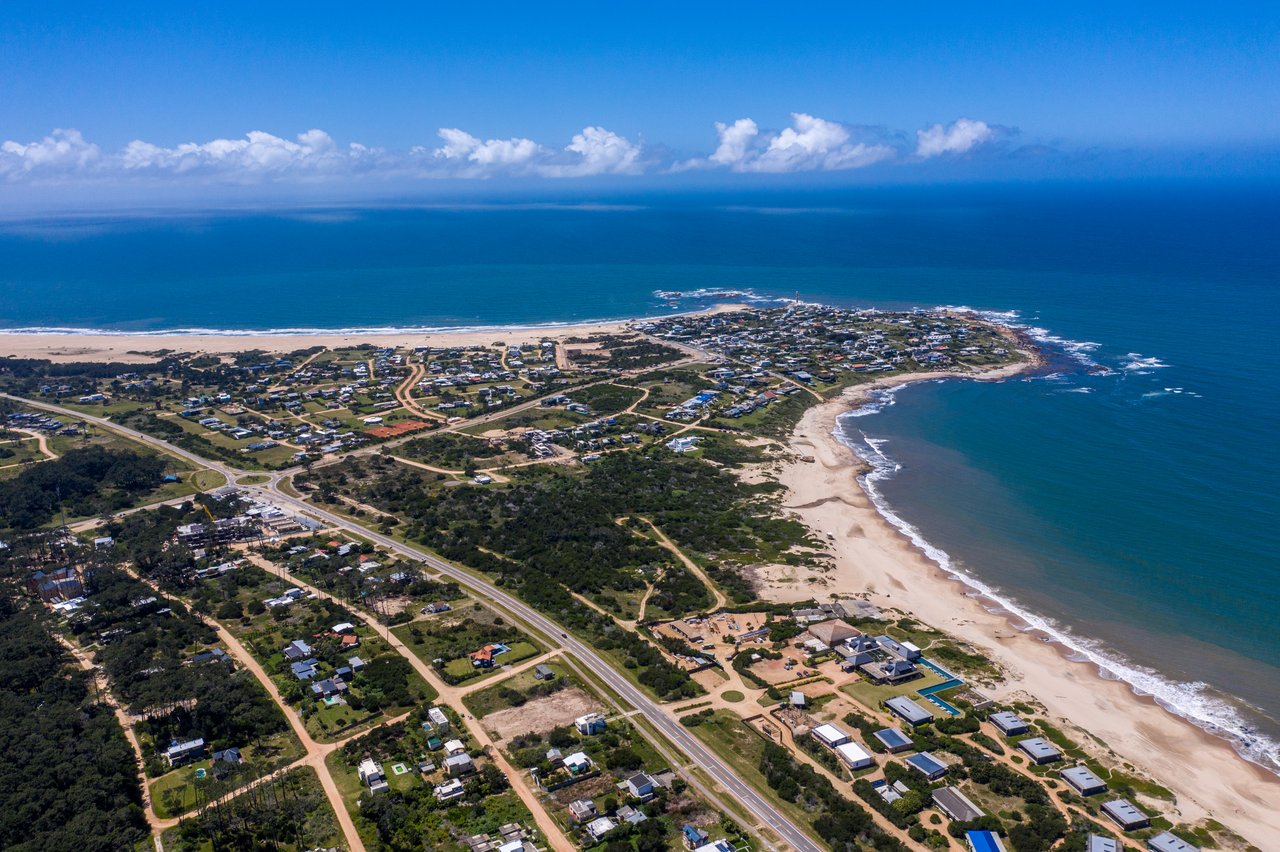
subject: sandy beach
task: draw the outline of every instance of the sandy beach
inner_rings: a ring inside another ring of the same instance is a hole
[[[863,403],[873,389],[953,375],[945,373],[897,377],[852,389],[839,400],[809,409],[790,440],[797,459],[782,466],[780,481],[790,490],[783,504],[828,541],[835,561],[830,571],[795,569],[765,573],[762,596],[786,600],[835,595],[868,596],[872,603],[901,610],[978,648],[1007,672],[1006,682],[986,692],[999,699],[1030,695],[1079,743],[1102,755],[1111,750],[1110,762],[1128,763],[1175,792],[1180,821],[1193,822],[1210,815],[1261,849],[1280,849],[1280,778],[1238,756],[1227,742],[1207,733],[1134,692],[1123,682],[1102,678],[1094,665],[1067,660],[1065,647],[1031,631],[1010,612],[992,612],[994,601],[971,596],[972,590],[945,572],[880,515],[857,481],[865,464],[833,436],[839,416]],[[1004,378],[1017,369],[984,374],[985,381]]]
[[[178,353],[198,352],[217,355],[254,350],[276,353],[286,353],[316,346],[339,348],[367,344],[383,347],[439,346],[448,347],[487,347],[499,342],[509,345],[546,339],[560,340],[570,336],[625,331],[626,321],[537,328],[528,326],[486,328],[477,330],[429,332],[314,333],[310,332],[267,334],[253,332],[218,334],[0,333],[0,357],[46,358],[56,362],[105,361],[124,363],[149,363],[157,359],[146,354],[166,350]]]
[[[496,344],[511,345],[603,333],[625,333],[631,324],[642,320],[624,320],[547,325],[486,326],[460,330],[384,331],[337,331],[309,330],[273,332],[233,331],[214,333],[119,332],[83,333],[55,332],[0,332],[0,357],[48,359],[60,363],[82,361],[128,363],[149,363],[157,359],[154,354],[162,351],[218,355],[255,350],[271,353],[286,353],[317,346],[340,348],[368,344],[390,348],[423,346],[446,347],[487,347]],[[722,313],[746,309],[743,304],[725,303],[687,314],[694,315]]]

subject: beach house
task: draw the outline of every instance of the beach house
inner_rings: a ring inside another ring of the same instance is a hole
[[[1062,759],[1062,754],[1058,749],[1042,737],[1032,737],[1017,742],[1018,749],[1022,751],[1035,763],[1039,765],[1055,762]]]
[[[896,696],[884,701],[885,707],[894,715],[911,725],[916,726],[933,721],[934,715],[920,704],[905,696]]]
[[[1104,803],[1101,807],[1102,811],[1124,830],[1130,831],[1149,826],[1151,821],[1147,815],[1138,809],[1129,801],[1125,799],[1117,799]]]
[[[1098,794],[1107,791],[1107,786],[1105,782],[1084,765],[1064,768],[1060,774],[1063,780],[1080,795],[1085,797]]]

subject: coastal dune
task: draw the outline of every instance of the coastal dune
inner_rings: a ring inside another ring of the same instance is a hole
[[[1095,665],[1068,659],[1068,650],[946,572],[884,518],[858,482],[867,465],[835,437],[838,416],[866,402],[873,391],[910,382],[956,376],[946,373],[894,377],[852,389],[839,399],[808,410],[791,436],[793,459],[783,466],[778,480],[789,489],[783,505],[828,542],[833,559],[831,569],[790,569],[786,575],[763,575],[762,596],[783,600],[840,595],[866,597],[875,604],[901,610],[978,648],[1006,672],[1006,680],[996,688],[983,690],[1000,700],[1030,697],[1044,706],[1051,718],[1086,749],[1136,767],[1176,793],[1176,820],[1192,822],[1211,816],[1263,850],[1280,848],[1280,778],[1240,757],[1227,741],[1206,732],[1133,691],[1127,683],[1104,677]],[[1017,367],[981,376],[993,381],[1017,371]]]

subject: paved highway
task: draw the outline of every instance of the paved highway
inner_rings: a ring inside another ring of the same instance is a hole
[[[423,561],[481,597],[493,600],[530,625],[553,637],[584,663],[620,697],[638,711],[672,743],[783,840],[792,849],[802,852],[820,852],[821,847],[731,769],[659,705],[619,673],[592,648],[577,639],[541,613],[503,590],[425,551],[359,525],[346,518],[288,495],[279,489],[279,481],[291,471],[264,474],[270,478],[264,486],[237,486],[266,501],[290,506],[296,511],[306,513],[356,534],[412,559]],[[0,395],[14,401],[110,429],[223,474],[230,484],[248,473],[202,457],[141,432],[124,427],[102,418],[61,407],[4,394]]]

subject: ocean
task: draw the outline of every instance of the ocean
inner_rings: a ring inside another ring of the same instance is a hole
[[[867,483],[884,512],[936,559],[1118,677],[1182,715],[1230,737],[1249,758],[1280,771],[1280,451],[1280,237],[1280,192],[1240,184],[1102,184],[879,188],[615,197],[447,206],[86,215],[0,222],[0,329],[223,330],[450,328],[656,316],[734,297],[764,303],[787,297],[852,306],[967,306],[1027,327],[1051,356],[1043,374],[991,385],[953,381],[911,385],[841,419],[841,438],[875,466]]]

